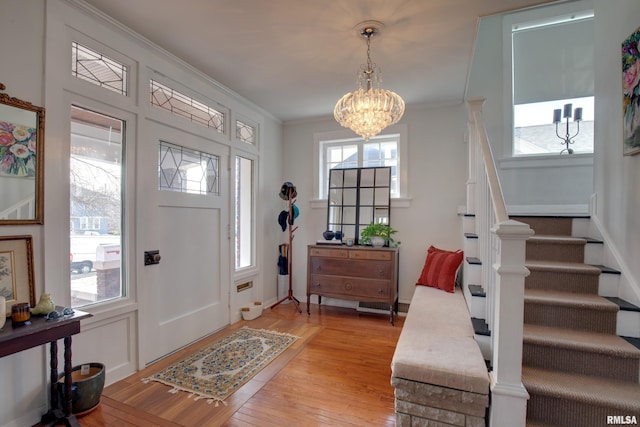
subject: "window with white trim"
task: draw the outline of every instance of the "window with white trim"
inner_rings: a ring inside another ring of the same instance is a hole
[[[73,105],[71,111],[70,156],[69,160],[70,176],[69,194],[70,198],[70,286],[72,307],[79,307],[123,297],[126,289],[122,249],[124,240],[123,231],[123,216],[124,208],[123,189],[125,185],[125,134],[126,122],[119,118],[106,115]]]
[[[511,33],[513,121],[513,156],[556,154],[567,148],[564,140],[569,132],[570,148],[574,153],[593,153],[594,107],[594,69],[593,64],[594,26],[593,11],[587,11],[565,15],[540,17],[529,21],[531,15],[523,15],[522,22],[518,22],[517,14],[510,29]],[[576,122],[570,116],[568,126],[564,116],[556,128],[554,121],[554,110],[564,110],[566,104],[571,104],[570,109],[582,108],[582,122]]]
[[[333,169],[339,169],[360,167],[391,166],[391,198],[398,198],[401,194],[401,164],[400,160],[401,142],[401,133],[394,133],[371,137],[368,142],[361,138],[319,140],[319,156],[320,162],[318,187],[320,199],[326,199],[327,194],[329,171]]]
[[[127,96],[128,74],[126,65],[108,57],[102,53],[85,46],[73,40],[72,45],[72,75],[78,78],[89,82],[98,86],[123,95]]]
[[[150,79],[150,101],[151,105],[169,112],[174,115],[181,117],[199,125],[215,130],[223,135],[225,131],[225,113],[217,110],[201,102],[166,85]]]
[[[254,161],[241,155],[235,156],[235,247],[235,267],[236,271],[250,267],[255,265],[254,255],[255,251],[255,245],[254,220],[255,216],[254,197]]]
[[[256,127],[246,123],[240,120],[236,120],[236,138],[240,141],[247,144],[256,145]]]

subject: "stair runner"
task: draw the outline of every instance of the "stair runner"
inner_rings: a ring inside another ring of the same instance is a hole
[[[525,280],[523,355],[522,381],[530,395],[527,407],[527,426],[581,426],[606,426],[619,421],[636,420],[640,424],[640,350],[615,334],[618,305],[598,295],[599,268],[583,263],[586,239],[571,237],[571,218],[519,217],[514,219],[529,224],[536,234],[527,241],[526,264],[531,273]]]

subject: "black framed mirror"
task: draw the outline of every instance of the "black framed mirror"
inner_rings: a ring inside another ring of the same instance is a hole
[[[361,229],[373,222],[390,225],[391,201],[390,193],[391,189],[391,167],[369,167],[361,168],[331,169],[329,175],[327,221],[327,230],[342,232],[343,240],[350,238],[354,239],[354,244],[358,244]]]
[[[4,93],[0,93],[0,225],[43,224],[44,220],[44,205],[43,201],[44,193],[44,148],[45,108],[35,106],[28,102],[12,97]],[[0,90],[6,90],[6,86],[0,83]]]

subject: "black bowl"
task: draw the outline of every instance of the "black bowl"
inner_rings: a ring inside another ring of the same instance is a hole
[[[323,235],[324,239],[329,241],[330,240],[334,239],[335,235],[334,231],[328,230],[324,232],[323,231]]]

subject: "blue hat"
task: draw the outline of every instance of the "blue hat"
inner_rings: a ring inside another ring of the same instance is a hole
[[[282,210],[278,216],[278,222],[282,228],[282,231],[285,231],[287,226],[287,223],[288,211],[284,210]]]
[[[293,225],[294,221],[299,215],[299,208],[294,204],[292,204],[292,217],[289,217],[289,224],[292,225]]]

